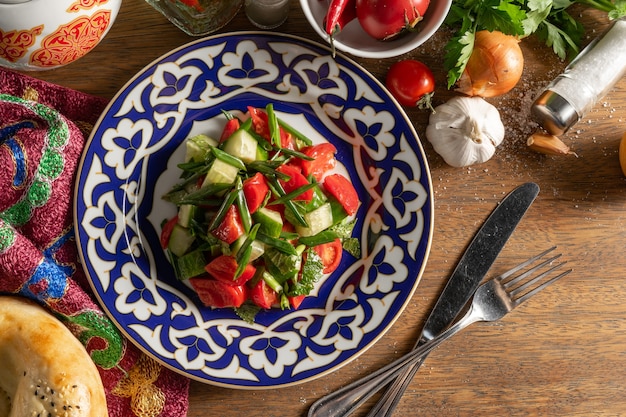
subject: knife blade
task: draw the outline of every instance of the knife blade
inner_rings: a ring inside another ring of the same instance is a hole
[[[537,184],[530,182],[521,185],[508,194],[492,212],[485,221],[467,247],[456,266],[425,323],[415,346],[417,347],[438,335],[453,323],[485,276],[513,232],[539,193],[539,188]],[[403,393],[426,357],[402,374],[391,384],[367,416],[388,417],[392,414]]]

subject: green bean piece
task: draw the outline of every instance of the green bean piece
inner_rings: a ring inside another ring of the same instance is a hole
[[[291,134],[306,145],[307,146],[313,145],[312,144],[312,140],[307,137],[303,134],[291,126],[283,120],[279,119],[278,122],[280,126],[281,127],[287,132]]]
[[[321,244],[333,242],[336,239],[340,237],[335,231],[326,230],[312,236],[303,237],[305,236],[299,238],[299,243],[306,245],[310,247],[316,246]]]
[[[281,142],[279,125],[272,103],[268,103],[266,107],[266,111],[268,118],[268,125],[272,144],[277,147],[281,147]]]
[[[236,182],[237,182],[236,186],[239,190],[236,201],[244,229],[248,234],[252,226],[252,219],[245,197],[242,186],[242,182],[241,177],[238,176]]]
[[[241,170],[246,170],[245,164],[238,158],[216,147],[211,146],[210,148],[213,155],[218,159],[224,162]]]

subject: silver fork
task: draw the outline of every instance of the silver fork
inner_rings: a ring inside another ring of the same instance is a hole
[[[542,258],[556,248],[553,247],[502,274],[483,283],[474,294],[472,302],[466,315],[449,328],[436,337],[384,367],[336,391],[321,398],[314,403],[309,410],[307,417],[333,417],[348,416],[376,392],[388,384],[405,370],[420,361],[421,357],[427,354],[441,343],[469,325],[478,321],[495,321],[500,319],[524,302],[557,280],[570,273],[571,269],[554,275],[556,270],[567,262],[554,263],[561,255],[555,255],[518,275],[512,276],[517,272]]]
[[[369,412],[366,417],[391,417],[403,394],[410,384],[414,376],[428,355],[422,355],[422,357],[411,366],[407,366],[399,376],[390,384],[380,397],[375,405]],[[503,281],[537,261],[553,251],[556,247],[553,247],[523,262],[502,274],[498,278]],[[558,257],[554,257],[534,267],[537,270],[553,261]],[[533,273],[529,269],[526,274]]]

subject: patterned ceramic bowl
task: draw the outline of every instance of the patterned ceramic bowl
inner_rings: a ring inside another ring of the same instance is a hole
[[[83,56],[94,48],[106,34],[112,25],[118,13],[122,0],[0,0],[0,65],[18,70],[35,70],[52,69],[68,64]]]

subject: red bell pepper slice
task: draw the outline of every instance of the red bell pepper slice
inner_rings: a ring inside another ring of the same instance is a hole
[[[332,174],[325,177],[323,184],[325,190],[337,200],[342,206],[348,215],[353,215],[357,212],[359,204],[359,197],[352,183],[347,178],[340,174]]]
[[[302,173],[298,167],[286,164],[279,166],[276,170],[281,173],[290,176],[289,180],[278,180],[287,194],[296,190],[301,187],[310,184],[306,177]],[[294,200],[301,200],[309,202],[313,199],[313,189],[309,189],[294,198]]]
[[[342,257],[343,249],[342,244],[340,239],[336,239],[331,242],[318,245],[313,248],[316,253],[320,256],[323,266],[323,273],[328,274],[334,272],[339,265]]]
[[[223,282],[208,278],[191,278],[188,280],[204,305],[208,307],[220,308],[229,307],[239,307],[247,300],[247,288],[244,286],[234,286],[226,284]]]
[[[250,298],[254,304],[262,308],[266,309],[270,309],[271,307],[279,302],[278,295],[263,279],[260,279],[252,289],[250,292]]]
[[[258,171],[255,175],[244,180],[242,188],[245,197],[249,212],[252,214],[262,205],[269,191],[269,187],[265,176]]]
[[[231,205],[228,209],[223,220],[216,228],[211,231],[212,235],[230,245],[241,236],[244,234],[244,228],[239,211],[235,205]]]
[[[256,268],[250,264],[247,264],[240,276],[235,279],[235,275],[238,265],[236,260],[233,256],[227,255],[220,255],[205,266],[205,270],[215,279],[228,285],[235,286],[239,286],[243,285],[253,277],[256,271]]]
[[[160,236],[160,244],[163,249],[167,249],[172,232],[173,228],[177,224],[178,220],[178,216],[176,215],[170,219],[163,225],[162,230]]]
[[[301,153],[309,157],[314,158],[313,160],[297,159],[300,166],[305,177],[313,176],[318,182],[322,181],[323,176],[336,166],[336,162],[335,155],[337,151],[336,147],[330,143],[323,143],[315,145],[308,146],[301,149]]]

